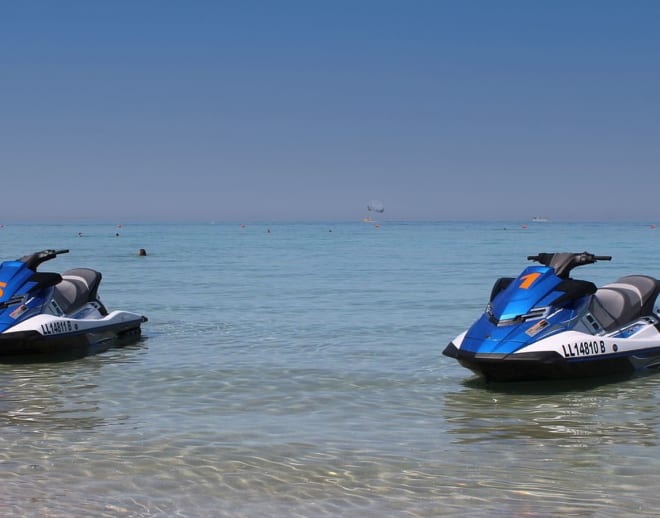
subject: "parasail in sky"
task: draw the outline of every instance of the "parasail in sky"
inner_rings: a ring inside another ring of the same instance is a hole
[[[371,200],[367,205],[368,212],[369,211],[377,212],[379,213],[383,213],[384,211],[384,207],[382,201],[378,200]]]

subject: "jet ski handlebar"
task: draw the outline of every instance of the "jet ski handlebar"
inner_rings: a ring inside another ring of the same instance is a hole
[[[35,271],[40,264],[48,260],[55,258],[57,255],[69,252],[69,249],[47,249],[28,255],[22,257],[18,260],[25,263],[28,268]]]
[[[567,278],[571,270],[575,267],[594,263],[598,261],[610,261],[613,256],[598,256],[585,251],[578,253],[540,253],[537,255],[527,257],[528,260],[536,261],[555,270],[555,274],[561,278]]]

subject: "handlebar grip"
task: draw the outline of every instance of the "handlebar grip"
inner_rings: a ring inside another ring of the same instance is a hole
[[[612,256],[594,256],[594,259],[597,260],[606,261],[610,261],[612,258]]]

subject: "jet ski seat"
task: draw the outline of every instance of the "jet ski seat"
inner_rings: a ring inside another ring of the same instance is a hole
[[[641,316],[653,314],[655,300],[660,292],[660,281],[652,277],[643,275],[631,275],[620,278],[616,282],[604,286],[598,289],[592,298],[589,309],[591,313],[600,323],[607,332],[633,321]]]
[[[55,286],[54,295],[56,301],[65,313],[71,313],[88,302],[95,301],[100,304],[101,314],[106,315],[107,311],[103,305],[98,300],[97,292],[102,278],[102,274],[95,270],[87,268],[76,268],[62,273],[62,281]]]

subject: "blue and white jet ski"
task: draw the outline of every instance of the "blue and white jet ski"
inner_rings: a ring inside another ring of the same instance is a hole
[[[640,370],[660,367],[660,317],[654,304],[660,291],[660,281],[647,275],[628,275],[598,289],[592,282],[574,279],[568,276],[573,268],[611,259],[611,256],[597,256],[584,251],[580,253],[541,253],[527,258],[541,264],[529,266],[516,278],[501,277],[494,284],[489,301],[483,314],[469,329],[459,335],[444,349],[443,354],[456,359],[464,366],[490,381],[538,380],[623,375]]]
[[[138,339],[141,333],[141,324],[148,319],[141,315],[124,311],[108,311],[101,301],[97,293],[102,277],[100,272],[87,268],[78,268],[66,271],[61,274],[36,271],[40,264],[68,251],[64,250],[44,250],[13,260],[0,263],[0,357],[42,354],[82,356],[102,351],[116,345],[125,345]]]

